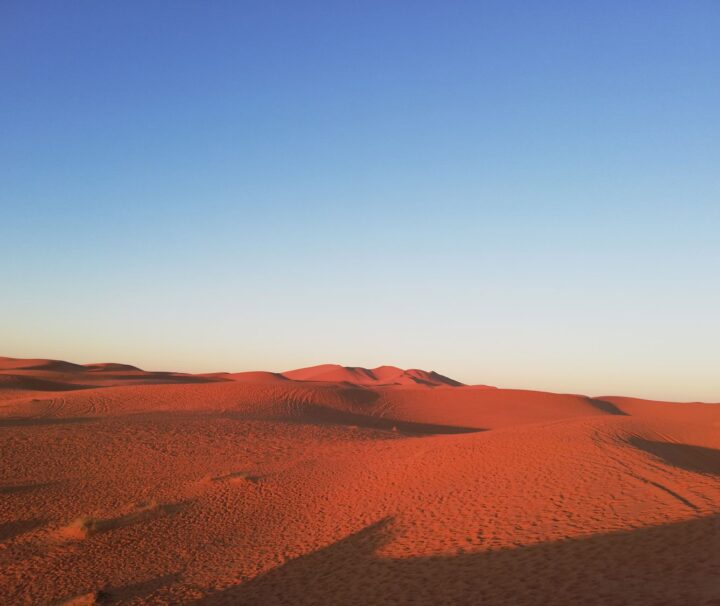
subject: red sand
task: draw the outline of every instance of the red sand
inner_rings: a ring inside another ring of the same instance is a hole
[[[720,605],[720,405],[674,404],[615,397],[602,398],[464,386],[438,374],[384,367],[371,370],[328,365],[288,372],[193,375],[145,372],[127,365],[101,364],[82,366],[57,361],[0,359],[0,604],[494,604],[520,605],[631,604]]]

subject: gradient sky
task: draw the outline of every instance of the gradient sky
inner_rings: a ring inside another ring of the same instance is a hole
[[[279,370],[325,362],[369,366],[388,364],[437,370],[466,382],[577,392],[720,402],[720,2],[561,2],[230,2],[37,2],[19,0],[0,3],[0,355],[134,363],[147,368],[194,371],[262,369]]]

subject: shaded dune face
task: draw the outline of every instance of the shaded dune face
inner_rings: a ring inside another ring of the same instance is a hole
[[[0,357],[0,400],[7,399],[9,390],[38,391],[68,391],[80,389],[105,387],[117,385],[175,383],[203,383],[227,380],[221,376],[193,375],[182,373],[145,371],[131,365],[114,363],[98,363],[82,365],[57,360],[37,359],[23,359]]]
[[[24,359],[4,357],[0,357],[0,370],[5,371],[12,370],[58,372],[76,372],[86,370],[83,366],[64,361],[45,359]]]
[[[675,404],[628,399],[463,386],[436,373],[387,367],[367,369],[329,365],[280,373],[262,372],[195,375],[145,371],[123,364],[79,365],[56,361],[0,359],[0,604],[390,604],[720,604],[720,406],[705,404]]]
[[[589,603],[589,587],[595,587],[601,595],[616,596],[622,600],[616,603],[645,604],[684,603],[668,599],[668,587],[689,603],[703,604],[708,593],[701,587],[713,579],[707,572],[718,563],[716,538],[720,532],[720,515],[662,526],[601,534],[592,536],[486,552],[403,558],[382,557],[377,554],[393,535],[393,518],[385,518],[333,544],[288,562],[244,584],[224,590],[200,600],[202,605],[246,604],[321,604],[330,596],[339,603],[352,603],[359,596],[374,604],[412,601],[420,604],[467,603],[566,604]],[[624,580],[623,591],[612,590],[614,580]],[[539,573],[538,568],[545,570],[549,578]],[[307,583],[310,577],[318,582]]]
[[[291,380],[346,383],[358,385],[393,386],[407,386],[418,385],[431,387],[444,386],[460,386],[461,383],[433,371],[429,372],[417,369],[404,370],[391,366],[382,366],[372,369],[368,369],[360,367],[346,367],[330,364],[316,366],[284,372],[283,376]]]

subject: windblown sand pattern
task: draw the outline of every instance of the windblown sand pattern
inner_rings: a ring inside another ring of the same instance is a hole
[[[462,385],[437,373],[384,367],[370,369],[323,366],[289,372],[194,375],[148,372],[123,364],[77,365],[59,361],[0,359],[0,604],[449,604],[526,605],[625,604],[720,605],[720,405],[675,404],[616,397],[590,397]]]

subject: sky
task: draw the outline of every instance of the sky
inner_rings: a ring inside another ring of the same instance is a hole
[[[720,400],[720,3],[709,1],[576,2],[268,1],[41,2],[7,0],[0,7],[0,355],[130,363],[157,370],[209,371],[282,370],[327,362],[370,367],[385,364],[436,370],[465,382],[598,395],[619,394],[678,400]]]

